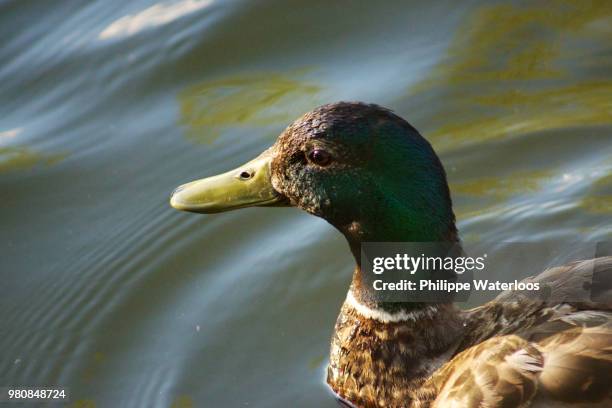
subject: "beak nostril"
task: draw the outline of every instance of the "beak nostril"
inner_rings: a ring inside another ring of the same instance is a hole
[[[253,172],[246,171],[242,171],[239,175],[239,178],[242,180],[247,180],[253,177]]]

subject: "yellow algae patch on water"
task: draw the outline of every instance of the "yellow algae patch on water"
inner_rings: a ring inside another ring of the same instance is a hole
[[[612,173],[609,173],[604,176],[593,183],[589,191],[588,195],[585,195],[579,204],[580,208],[588,212],[598,214],[608,214],[612,213]]]
[[[83,380],[87,382],[91,382],[95,380],[96,374],[100,368],[105,362],[107,358],[104,352],[96,351],[87,362],[86,366],[82,372],[82,376]]]
[[[506,176],[496,177],[485,177],[453,183],[451,186],[451,190],[454,194],[484,197],[490,196],[499,199],[505,199],[513,195],[536,191],[538,190],[541,184],[552,176],[552,172],[544,170],[537,170],[535,171],[521,171],[510,174]]]
[[[172,402],[171,407],[172,408],[192,408],[195,406],[192,398],[188,396],[183,395],[178,397]]]
[[[612,62],[609,45],[612,41],[612,1],[573,2],[553,1],[539,1],[520,4],[489,5],[479,8],[460,26],[445,58],[418,84],[410,89],[408,98],[430,100],[429,120],[425,120],[428,134],[439,151],[459,146],[551,129],[612,124]]]
[[[465,220],[485,214],[503,211],[506,202],[513,197],[537,192],[541,187],[551,180],[554,176],[553,172],[548,170],[530,170],[528,171],[519,171],[497,177],[484,177],[452,182],[450,186],[451,193],[455,199],[455,212],[459,220]]]
[[[22,170],[34,167],[38,165],[52,165],[60,161],[65,158],[65,154],[45,154],[34,151],[26,147],[0,147],[0,173],[19,170]]]
[[[279,124],[288,124],[298,116],[307,111],[318,102],[317,96],[322,88],[303,78],[306,71],[302,70],[291,73],[261,73],[237,75],[206,81],[190,86],[181,92],[178,97],[180,106],[180,121],[187,129],[187,135],[192,140],[204,143],[213,143],[227,128],[265,126]]]
[[[590,213],[603,214],[612,214],[612,195],[609,194],[604,196],[585,196],[580,203],[580,208]]]

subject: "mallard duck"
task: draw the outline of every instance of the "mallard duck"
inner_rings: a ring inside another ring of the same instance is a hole
[[[612,386],[608,383],[612,370],[612,291],[603,292],[595,303],[583,290],[592,280],[594,270],[612,277],[612,257],[597,258],[550,269],[531,279],[549,287],[549,297],[541,299],[516,292],[504,292],[492,301],[474,309],[462,310],[449,301],[431,304],[378,302],[365,294],[360,259],[360,247],[363,242],[459,242],[449,189],[443,167],[432,147],[410,124],[389,110],[372,104],[341,102],[321,106],[306,114],[287,127],[272,146],[255,159],[227,173],[191,182],[176,188],[170,200],[175,209],[201,213],[213,213],[253,206],[295,206],[326,220],[345,236],[356,263],[348,293],[337,320],[332,338],[327,381],[340,400],[349,406],[368,407],[449,407],[612,406]]]

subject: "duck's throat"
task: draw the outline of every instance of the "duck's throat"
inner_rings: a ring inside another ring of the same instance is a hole
[[[403,405],[409,405],[414,391],[438,368],[451,357],[460,339],[462,323],[459,313],[451,304],[431,304],[420,308],[391,311],[361,303],[350,289],[336,324],[332,340],[327,380],[332,389],[341,397],[358,406],[396,406],[399,400]]]
[[[432,301],[416,301],[410,298],[400,301],[388,301],[374,295],[370,280],[362,273],[361,262],[362,243],[368,242],[439,243],[450,244],[460,250],[454,216],[448,199],[446,208],[438,209],[429,217],[423,217],[424,209],[412,212],[402,208],[396,208],[390,213],[374,208],[375,215],[362,218],[368,222],[353,221],[347,224],[335,224],[346,237],[357,264],[353,276],[350,288],[336,323],[331,347],[327,381],[333,390],[342,398],[359,407],[386,406],[409,406],[413,394],[434,371],[451,358],[462,336],[462,327],[461,315],[448,298]],[[444,275],[424,274],[426,278],[437,280]],[[388,218],[389,213],[396,215]]]
[[[372,284],[379,276],[372,273],[372,265],[362,264],[362,258],[371,260],[375,258],[388,257],[383,252],[392,252],[401,247],[406,256],[417,258],[424,254],[429,255],[449,255],[453,252],[461,252],[452,204],[447,188],[438,194],[443,197],[436,201],[437,205],[426,205],[433,200],[412,201],[395,199],[393,194],[384,194],[370,206],[361,206],[359,212],[352,217],[328,219],[344,236],[348,243],[356,263],[356,268],[351,285],[352,291],[360,302],[371,306],[393,311],[399,308],[410,309],[423,307],[408,297],[415,291],[406,294],[405,302],[395,294],[391,296],[373,290]],[[453,280],[454,273],[440,273],[440,268],[430,268],[416,267],[407,272],[405,276],[384,274],[390,281],[395,278],[416,281],[423,279],[434,281],[441,280]],[[422,300],[446,301],[431,297]],[[393,304],[380,304],[387,302],[393,298]],[[389,243],[384,248],[379,245],[384,243]],[[395,303],[406,303],[401,306]]]
[[[375,221],[352,221],[346,224],[334,224],[344,236],[348,243],[357,265],[361,268],[361,247],[363,242],[426,243],[458,243],[459,239],[453,212],[449,210],[445,216],[434,220],[430,219],[415,221],[405,221],[406,217],[382,217]]]

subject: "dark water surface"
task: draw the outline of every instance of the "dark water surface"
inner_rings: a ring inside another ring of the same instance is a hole
[[[209,217],[180,213],[168,207],[169,192],[185,181],[230,169],[261,152],[291,120],[319,104],[339,100],[364,100],[392,107],[430,139],[446,166],[464,240],[519,241],[555,240],[593,242],[612,238],[612,3],[608,1],[468,2],[380,2],[176,0],[152,1],[14,1],[0,1],[0,385],[53,385],[70,387],[73,407],[219,407],[336,406],[324,386],[323,375],[332,327],[350,278],[353,263],[343,239],[324,222],[292,209],[251,209]]]

